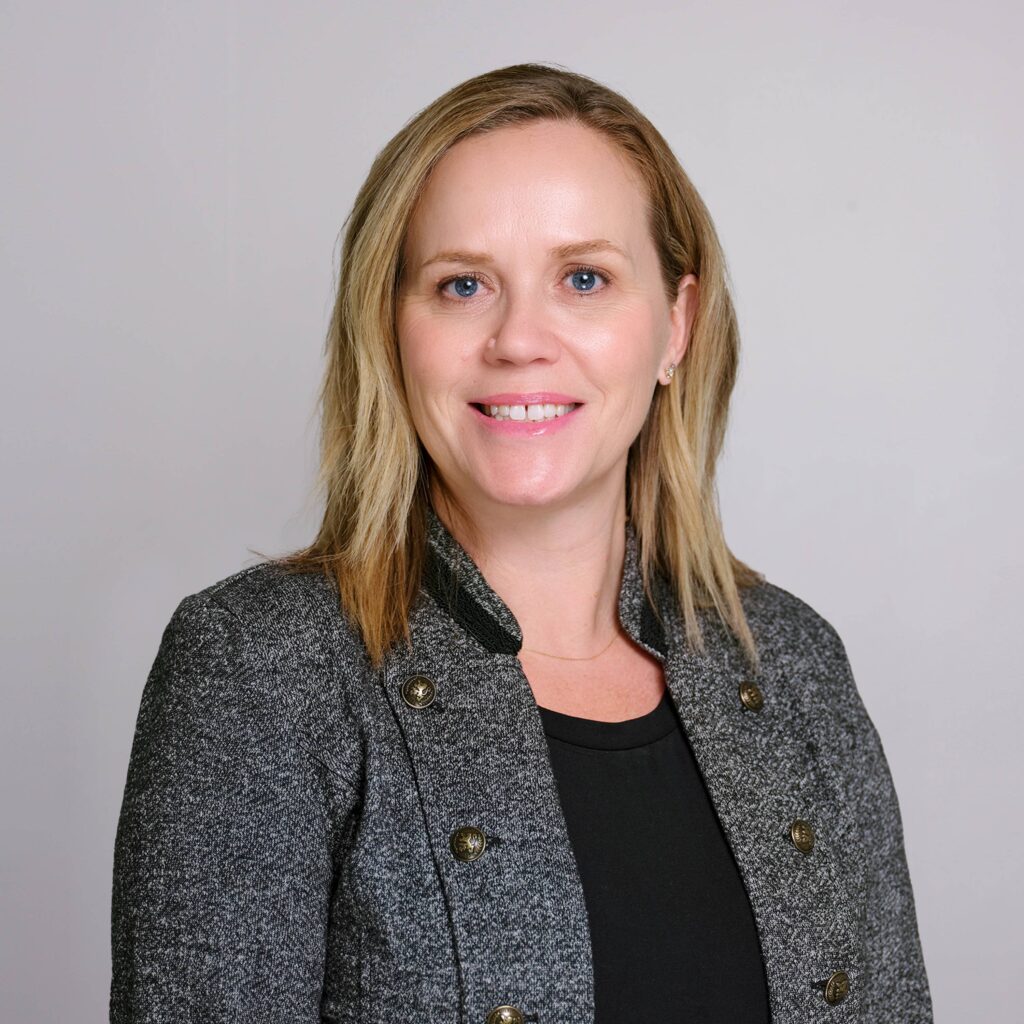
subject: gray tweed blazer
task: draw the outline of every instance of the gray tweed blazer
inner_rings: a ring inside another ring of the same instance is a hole
[[[593,1020],[593,974],[587,912],[537,706],[517,658],[522,636],[516,620],[436,514],[429,512],[428,570],[412,615],[412,651],[401,646],[373,673],[327,579],[316,575],[288,577],[267,562],[247,568],[184,598],[173,612],[142,693],[113,852],[111,1023],[388,1024],[411,1020],[457,1024],[587,1024]],[[760,936],[774,1024],[927,1022],[933,1017],[904,850],[899,808],[882,746],[857,691],[843,644],[833,627],[806,603],[767,581],[742,595],[763,659],[758,710],[734,641],[705,614],[706,656],[687,647],[677,606],[664,580],[656,580],[657,610],[643,596],[635,535],[629,523],[618,615],[630,637],[658,659],[745,883]],[[478,845],[451,842],[458,829]]]

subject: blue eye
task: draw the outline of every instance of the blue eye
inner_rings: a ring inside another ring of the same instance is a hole
[[[444,296],[453,300],[474,298],[479,290],[480,278],[473,272],[444,279],[437,285],[438,291]],[[566,276],[571,279],[574,291],[579,295],[584,295],[601,290],[609,283],[604,273],[591,266],[578,266]],[[453,284],[455,288],[454,295],[448,290]]]
[[[578,290],[586,292],[594,289],[596,278],[602,276],[596,271],[589,268],[581,268],[573,272],[572,277],[574,287],[578,286]]]
[[[480,282],[474,276],[464,275],[464,276],[453,278],[446,282],[444,282],[442,287],[447,287],[448,284],[454,284],[458,295],[463,298],[470,298],[474,296]]]

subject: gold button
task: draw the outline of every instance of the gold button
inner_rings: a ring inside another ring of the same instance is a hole
[[[790,827],[790,836],[794,844],[799,851],[805,854],[811,852],[815,841],[815,836],[812,828],[808,822],[801,819],[798,819],[793,821]]]
[[[759,687],[754,683],[749,681],[745,681],[740,684],[739,691],[740,699],[744,707],[751,711],[757,712],[762,709],[764,702],[763,694]]]
[[[426,707],[432,703],[436,695],[436,687],[433,681],[423,675],[413,675],[406,679],[401,688],[402,697],[409,706],[418,709]]]
[[[486,1024],[523,1024],[524,1020],[524,1016],[520,1010],[516,1007],[511,1005],[502,1005],[496,1007],[489,1012],[486,1018]]]
[[[455,857],[464,862],[474,861],[482,855],[486,846],[486,836],[482,830],[474,826],[463,826],[453,832],[450,839],[450,847]]]
[[[831,975],[826,984],[824,993],[826,1001],[831,1005],[835,1005],[845,999],[849,992],[850,983],[848,975],[843,971],[836,971]]]

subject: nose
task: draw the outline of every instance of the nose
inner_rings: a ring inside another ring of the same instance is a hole
[[[497,364],[503,363],[526,364],[539,359],[555,362],[562,347],[552,313],[546,310],[542,298],[524,290],[514,295],[507,292],[500,308],[499,318],[487,343],[485,355],[488,361]]]

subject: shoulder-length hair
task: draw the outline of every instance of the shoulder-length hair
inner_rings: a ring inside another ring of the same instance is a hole
[[[604,85],[554,64],[523,63],[487,72],[453,87],[414,116],[379,152],[345,222],[339,281],[326,341],[326,365],[318,402],[321,421],[320,466],[315,487],[324,499],[323,520],[310,546],[270,560],[288,572],[324,572],[337,589],[342,612],[358,631],[374,668],[398,639],[412,642],[408,616],[418,593],[425,561],[432,464],[414,429],[401,376],[396,330],[396,298],[407,226],[433,166],[460,139],[540,119],[572,121],[597,130],[630,158],[647,191],[650,230],[659,256],[666,298],[675,301],[679,279],[690,272],[699,278],[698,305],[685,354],[670,387],[657,387],[646,421],[630,449],[627,462],[627,512],[637,535],[644,586],[649,595],[654,571],[669,581],[683,615],[688,644],[701,652],[706,651],[696,609],[711,607],[740,644],[755,673],[760,659],[738,593],[765,578],[730,553],[720,523],[715,478],[738,361],[739,335],[723,252],[706,206],[662,135],[630,101]]]

